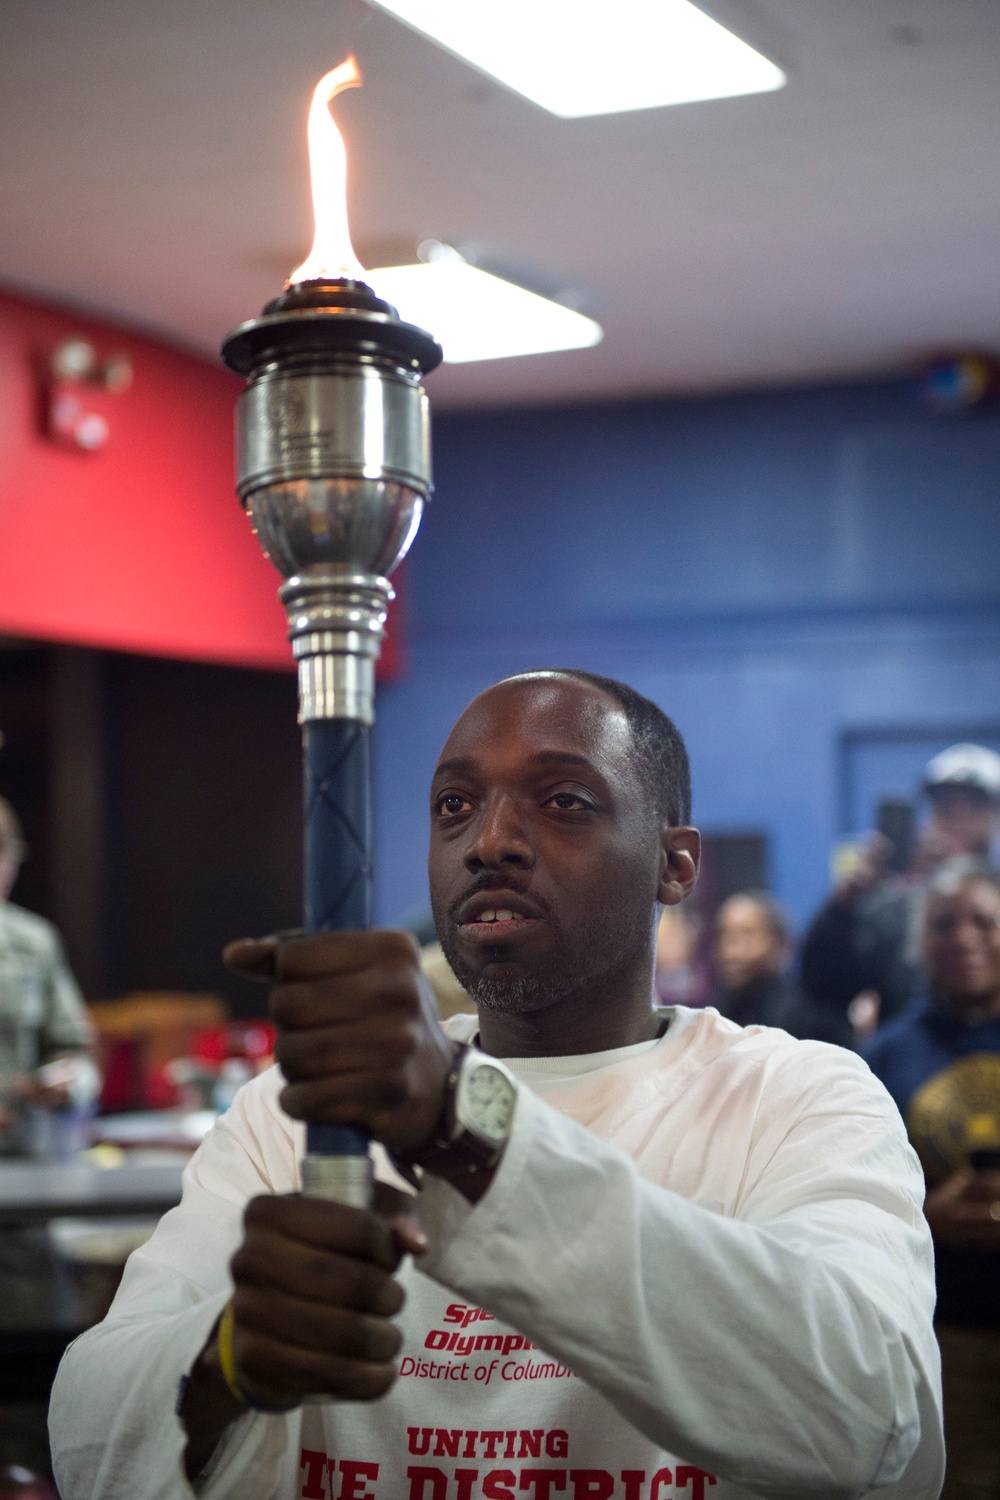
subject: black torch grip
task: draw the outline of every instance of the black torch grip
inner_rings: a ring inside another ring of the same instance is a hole
[[[365,929],[371,925],[373,902],[373,830],[370,726],[352,719],[320,719],[306,722],[303,732],[304,769],[305,919],[307,932]],[[308,1156],[362,1157],[368,1152],[369,1134],[358,1127],[316,1123],[307,1127],[307,1152]]]

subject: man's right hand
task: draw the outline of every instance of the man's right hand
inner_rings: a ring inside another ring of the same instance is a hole
[[[872,891],[886,879],[893,852],[893,846],[885,836],[874,832],[859,851],[851,873],[838,884],[830,900],[839,905],[850,904]]]
[[[405,1195],[380,1184],[376,1211],[359,1210],[326,1200],[295,1195],[258,1197],[246,1205],[244,1241],[232,1259],[234,1328],[232,1349],[238,1386],[257,1405],[279,1409],[293,1407],[312,1394],[351,1400],[373,1400],[384,1394],[396,1380],[394,1362],[402,1338],[392,1319],[403,1306],[404,1292],[393,1276],[405,1254],[423,1254],[427,1242]],[[223,1381],[213,1332],[192,1374],[182,1413],[188,1436],[186,1467],[190,1478],[199,1473],[240,1409]]]

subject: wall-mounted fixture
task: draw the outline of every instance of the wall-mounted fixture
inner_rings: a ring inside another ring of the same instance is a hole
[[[121,353],[102,358],[86,338],[72,337],[61,342],[50,355],[43,368],[43,428],[45,436],[61,446],[84,452],[97,452],[105,446],[110,434],[110,421],[107,398],[127,390],[132,383],[133,369],[129,358]]]

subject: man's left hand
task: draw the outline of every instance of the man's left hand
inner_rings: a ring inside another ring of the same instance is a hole
[[[230,944],[223,954],[228,965],[241,974],[273,982],[270,1007],[279,1033],[275,1053],[287,1081],[280,1102],[288,1114],[306,1123],[359,1124],[391,1150],[417,1150],[430,1142],[444,1104],[444,1087],[456,1049],[441,1028],[433,993],[421,973],[418,946],[406,932],[375,930],[247,940]]]

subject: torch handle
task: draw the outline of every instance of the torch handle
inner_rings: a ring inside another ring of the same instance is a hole
[[[371,925],[373,899],[372,852],[373,836],[370,726],[356,720],[335,718],[309,721],[303,727],[305,848],[305,919],[308,932],[363,929]]]
[[[304,870],[305,924],[308,932],[363,929],[371,925],[373,898],[373,834],[370,726],[355,719],[308,720],[303,729],[305,866]],[[355,1126],[318,1124],[307,1126],[306,1158],[303,1164],[303,1189],[308,1195],[331,1198],[360,1207],[369,1207],[373,1191],[368,1132]]]

